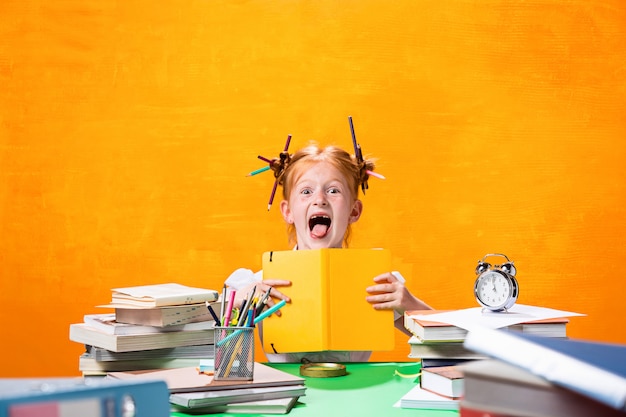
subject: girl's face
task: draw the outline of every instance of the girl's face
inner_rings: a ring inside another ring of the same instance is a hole
[[[341,248],[348,225],[358,220],[362,211],[362,204],[360,200],[354,200],[347,181],[340,171],[327,162],[319,162],[313,164],[298,177],[296,177],[288,199],[281,202],[281,212],[286,222],[294,225],[296,232],[298,249]]]

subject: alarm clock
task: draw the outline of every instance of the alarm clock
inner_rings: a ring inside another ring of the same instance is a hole
[[[507,256],[502,254],[495,253],[485,255],[479,262],[475,270],[476,278],[474,288],[474,294],[477,301],[483,308],[491,311],[498,312],[506,311],[512,307],[517,300],[519,292],[518,282],[515,277],[516,273],[516,269],[513,262],[509,260]],[[492,265],[485,260],[491,257],[499,257],[504,258],[507,262]]]

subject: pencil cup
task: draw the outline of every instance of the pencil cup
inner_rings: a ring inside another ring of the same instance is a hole
[[[215,327],[215,361],[214,380],[253,380],[254,360],[254,327]]]

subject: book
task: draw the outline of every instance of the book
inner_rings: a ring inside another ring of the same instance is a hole
[[[215,349],[213,344],[204,344],[200,345],[179,346],[168,348],[142,350],[136,351],[116,352],[90,345],[86,345],[86,353],[95,360],[100,362],[115,361],[125,361],[159,359],[163,360],[170,359],[198,359],[213,358]]]
[[[474,405],[461,402],[459,408],[459,416],[462,417],[530,417],[525,415],[505,414],[500,410],[496,411],[485,409],[479,407]],[[531,417],[536,417],[535,415]]]
[[[191,345],[201,345],[212,344],[214,341],[214,329],[182,331],[134,335],[115,335],[102,332],[83,323],[70,324],[69,340],[87,345],[95,346],[116,352],[122,352],[155,349]]]
[[[434,367],[460,365],[468,363],[474,361],[474,359],[453,359],[449,358],[445,359],[433,358],[424,358],[420,360],[421,367],[422,369],[432,367]],[[483,359],[478,359],[481,360]]]
[[[166,283],[164,284],[159,284],[119,288],[112,289],[112,304],[131,305],[146,307],[157,307],[170,305],[193,304],[203,303],[206,301],[213,302],[219,299],[219,294],[216,290],[201,288],[187,286],[175,283]]]
[[[373,277],[391,270],[391,255],[387,249],[351,249],[325,248],[325,249],[267,252],[263,254],[263,277],[290,280],[289,295],[292,301],[281,309],[282,316],[272,315],[263,321],[263,340],[265,351],[278,353],[297,352],[312,352],[332,350],[343,351],[384,351],[394,349],[393,310],[377,311],[365,299],[368,294],[364,289],[374,284]],[[372,332],[354,329],[364,323]]]
[[[410,349],[408,357],[414,359],[452,359],[456,360],[461,359],[485,359],[487,356],[470,350],[466,348],[461,341],[443,342],[426,342],[414,335],[408,339],[408,342]]]
[[[420,377],[420,385],[422,389],[447,397],[455,399],[460,398],[463,394],[464,381],[461,367],[457,366],[443,366],[441,367],[437,367],[423,368]]]
[[[104,379],[88,380],[81,378],[0,378],[0,416],[5,417],[93,416],[124,416],[128,415],[124,410],[128,410],[128,398],[132,399],[133,411],[133,417],[169,417],[168,391],[166,385],[161,381],[140,381],[132,382],[108,381]]]
[[[533,335],[557,338],[567,338],[566,327],[570,320],[566,318],[555,318],[553,319],[545,319],[511,325],[504,328],[503,330],[508,330],[522,332],[529,335]]]
[[[484,416],[501,417],[525,417],[534,416],[557,417],[624,417],[624,413],[586,396],[569,389],[554,384],[526,370],[495,359],[487,359],[463,365],[464,383],[464,396],[460,401],[460,415],[467,417]],[[585,374],[578,372],[578,381],[585,380]]]
[[[213,317],[208,310],[205,303],[157,307],[155,308],[145,308],[134,306],[126,306],[115,304],[102,305],[98,307],[115,308],[116,321],[121,323],[162,327],[174,326],[198,322],[209,321],[213,321]],[[215,307],[219,302],[212,302],[211,305]]]
[[[189,409],[195,409],[213,406],[253,401],[274,399],[299,397],[305,395],[306,388],[304,383],[296,385],[261,387],[237,388],[228,390],[182,393],[174,393],[170,395],[170,403]]]
[[[82,353],[79,358],[79,370],[85,376],[105,376],[108,372],[141,370],[164,369],[190,367],[198,366],[202,360],[210,359],[209,357],[205,358],[159,358],[132,360],[106,361],[98,361],[88,353]]]
[[[255,361],[254,368],[253,380],[214,380],[213,376],[201,373],[194,367],[159,370],[133,371],[123,372],[110,372],[107,377],[129,381],[158,379],[166,382],[170,393],[200,392],[207,391],[232,390],[237,388],[268,387],[300,385],[304,384],[304,378],[290,374]]]
[[[414,310],[412,311],[406,311],[404,315],[404,327],[420,340],[433,342],[438,341],[453,342],[462,342],[467,334],[467,330],[450,324],[434,321],[425,320],[414,316],[423,315],[430,315],[444,312],[448,310]]]
[[[626,411],[626,349],[626,345],[604,343],[582,340],[549,338],[482,328],[476,328],[469,332],[464,345],[470,349],[524,369],[553,383],[594,399],[618,410]]]
[[[459,410],[459,400],[439,395],[435,393],[422,389],[420,385],[417,384],[406,393],[406,394],[402,396],[398,404],[400,408],[423,409],[452,410]]]
[[[202,330],[212,329],[216,323],[212,320],[163,327],[123,323],[117,322],[115,313],[105,313],[103,314],[88,314],[84,315],[84,323],[89,326],[109,334],[116,335],[133,335],[159,333],[177,331]]]
[[[468,331],[465,329],[451,324],[435,321],[426,320],[417,316],[433,315],[446,312],[451,310],[416,310],[405,312],[404,319],[404,327],[414,335],[423,341],[436,342],[452,342],[450,341],[462,342],[465,338]],[[534,334],[547,337],[562,338],[566,338],[566,326],[570,320],[562,316],[562,318],[554,318],[537,320],[506,326],[502,329],[512,331],[523,332],[529,334]]]
[[[223,405],[219,405],[194,409],[194,414],[254,414],[288,414],[297,403],[299,398],[298,396],[267,400],[263,400],[235,403]],[[172,404],[173,411],[188,413],[190,409]]]

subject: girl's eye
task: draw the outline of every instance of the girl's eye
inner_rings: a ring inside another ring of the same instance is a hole
[[[299,193],[306,195],[311,194],[311,190],[309,189],[304,189]]]
[[[337,188],[332,188],[328,190],[328,193],[331,194],[336,194],[340,193],[340,190]]]

